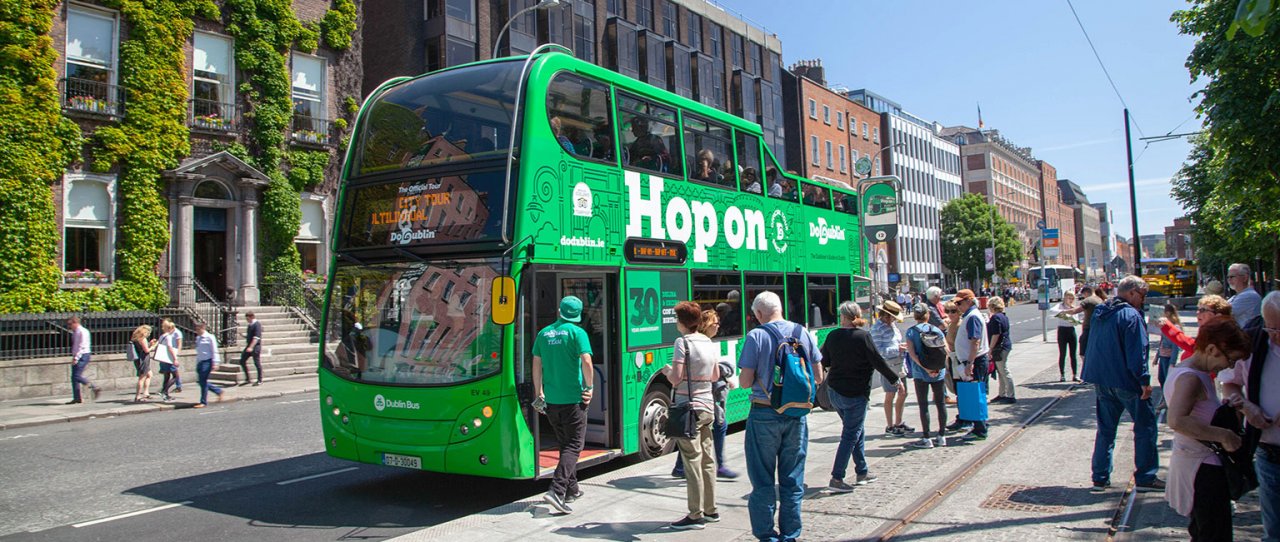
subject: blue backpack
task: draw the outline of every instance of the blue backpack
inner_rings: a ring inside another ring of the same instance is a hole
[[[805,331],[803,327],[797,324],[791,336],[784,338],[773,326],[765,325],[761,326],[773,339],[776,345],[773,362],[772,389],[770,396],[771,407],[779,413],[794,417],[803,417],[809,413],[816,401],[817,385],[806,351],[799,338]]]

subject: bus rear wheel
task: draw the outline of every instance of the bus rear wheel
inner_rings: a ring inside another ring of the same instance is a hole
[[[657,387],[645,394],[642,401],[642,415],[640,427],[640,447],[639,452],[644,459],[652,459],[670,452],[674,447],[674,442],[661,431],[668,418],[670,400],[670,394],[665,388]]]

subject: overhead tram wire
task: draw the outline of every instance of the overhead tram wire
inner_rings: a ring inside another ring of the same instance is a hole
[[[1091,38],[1077,12],[1071,0],[1066,1],[1076,21],[1111,87],[1119,100],[1126,110],[1130,108],[1123,97],[1108,70]],[[1145,134],[1136,120],[1130,113],[1131,120],[1141,136],[1145,136]]]

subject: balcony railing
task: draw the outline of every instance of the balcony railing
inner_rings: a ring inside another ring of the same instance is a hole
[[[291,139],[296,142],[315,145],[330,145],[332,141],[332,120],[295,114],[293,118],[291,134]]]
[[[125,92],[123,88],[118,86],[91,80],[71,78],[65,78],[59,81],[62,91],[63,107],[66,111],[121,118],[124,114]]]
[[[241,117],[239,106],[234,104],[224,103],[220,101],[194,98],[190,100],[189,112],[190,116],[189,122],[192,129],[219,132],[234,132],[239,126]]]

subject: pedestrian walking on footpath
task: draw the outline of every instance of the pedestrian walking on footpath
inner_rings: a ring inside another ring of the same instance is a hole
[[[181,329],[176,326],[171,320],[166,318],[161,320],[161,329],[164,330],[164,322],[168,322],[173,329],[171,341],[174,368],[173,375],[173,393],[178,393],[182,392],[182,385],[180,365],[178,356],[184,347],[184,342],[185,336]]]
[[[832,493],[847,493],[853,490],[853,485],[863,485],[878,479],[869,470],[865,455],[865,420],[873,375],[876,371],[886,380],[898,386],[902,385],[898,373],[884,361],[866,328],[860,307],[854,301],[845,301],[838,308],[841,327],[828,334],[820,349],[829,399],[842,420],[842,429],[827,489]],[[849,461],[852,456],[855,469],[855,482],[851,485],[845,481]]]
[[[957,293],[955,300],[962,317],[956,341],[956,351],[960,364],[959,380],[968,383],[976,383],[980,389],[977,399],[981,406],[985,407],[987,394],[985,389],[990,363],[990,344],[988,338],[985,319],[977,308],[977,304],[973,290],[963,289]],[[964,421],[972,424],[972,430],[962,438],[969,440],[986,440],[988,431],[986,416],[973,416],[980,419],[970,419],[966,417]],[[960,393],[962,404],[965,397]]]
[[[152,374],[151,368],[152,354],[157,342],[148,340],[152,329],[149,325],[139,325],[132,333],[129,345],[126,350],[126,356],[134,365],[137,379],[135,395],[132,401],[136,403],[148,401],[150,394],[149,389]]]
[[[944,395],[945,383],[946,361],[951,353],[945,341],[945,332],[929,322],[930,316],[928,309],[924,304],[917,304],[912,311],[916,324],[907,330],[906,337],[908,344],[908,370],[915,388],[921,424],[922,438],[907,445],[924,449],[946,446],[945,429],[947,422],[947,413]],[[929,398],[931,393],[938,420],[936,437],[931,439],[930,433],[931,421],[929,411]]]
[[[163,319],[160,326],[161,334],[156,344],[154,356],[158,362],[159,370],[163,378],[161,395],[164,401],[169,401],[173,399],[170,393],[171,387],[178,379],[179,366],[178,355],[178,344],[180,344],[180,333],[172,321],[168,319]]]
[[[1049,314],[1055,317],[1057,324],[1058,363],[1060,375],[1060,382],[1066,382],[1065,374],[1067,357],[1069,352],[1072,382],[1078,382],[1078,359],[1077,355],[1078,337],[1076,326],[1081,325],[1082,319],[1078,310],[1079,306],[1075,302],[1075,294],[1071,292],[1065,292],[1061,301],[1050,309]]]
[[[1251,268],[1245,263],[1236,263],[1229,266],[1227,274],[1227,282],[1234,294],[1230,299],[1233,315],[1237,323],[1243,328],[1249,327],[1251,321],[1260,315],[1261,295],[1254,289],[1251,277]]]
[[[1196,316],[1197,326],[1204,326],[1208,321],[1216,316],[1232,317],[1232,307],[1226,299],[1218,295],[1209,294],[1201,297],[1197,304],[1197,312]],[[1157,322],[1161,332],[1162,338],[1168,338],[1176,348],[1181,349],[1181,359],[1185,360],[1193,354],[1195,349],[1195,338],[1187,335],[1181,328],[1180,324],[1175,326],[1170,318],[1162,317]]]
[[[565,296],[560,303],[557,321],[540,330],[532,348],[535,408],[544,412],[554,432],[559,448],[559,459],[549,491],[544,495],[544,500],[556,511],[562,514],[572,513],[572,508],[568,505],[583,495],[577,480],[577,464],[584,445],[588,406],[592,398],[593,387],[592,350],[587,333],[577,323],[581,321],[583,302],[575,296]]]
[[[716,477],[732,480],[737,478],[741,475],[727,466],[724,450],[724,446],[727,435],[726,404],[728,392],[737,385],[734,365],[728,361],[720,360],[720,378],[713,383],[712,392],[715,403],[715,418],[712,427],[716,466]],[[718,305],[715,311],[703,310],[698,332],[710,338],[715,338],[719,334],[721,318],[724,313]],[[683,458],[678,453],[672,473],[673,478],[686,478]],[[730,293],[730,297],[736,300],[736,291]]]
[[[90,361],[92,349],[91,344],[91,332],[82,325],[79,316],[72,316],[66,322],[71,334],[71,379],[73,399],[66,404],[77,404],[82,403],[82,393],[81,386],[88,386],[92,395],[92,399],[96,401],[101,392],[101,388],[95,385],[83,375]]]
[[[1148,285],[1139,277],[1130,275],[1121,280],[1118,287],[1118,295],[1098,307],[1094,314],[1082,378],[1095,386],[1097,427],[1092,460],[1092,479],[1094,491],[1105,491],[1110,484],[1115,438],[1122,413],[1128,412],[1133,422],[1136,490],[1143,492],[1164,490],[1165,482],[1157,478],[1158,463],[1156,418],[1151,398],[1148,331],[1140,307],[1144,306]]]
[[[261,348],[262,344],[262,324],[256,320],[255,314],[251,311],[245,314],[247,325],[245,337],[246,346],[241,355],[239,363],[245,378],[244,385],[250,385],[250,375],[247,365],[247,360],[252,357],[257,374],[257,379],[252,385],[257,386],[262,384]]]
[[[876,322],[870,327],[870,334],[881,356],[899,377],[897,384],[886,379],[881,379],[881,387],[884,392],[884,407],[887,426],[885,430],[886,434],[901,436],[914,432],[914,428],[907,426],[903,420],[907,391],[904,380],[907,375],[905,367],[905,356],[906,344],[903,340],[903,336],[896,324],[904,320],[904,309],[894,301],[886,301],[875,309]]]
[[[785,388],[789,381],[796,391],[807,388],[810,393],[822,382],[821,354],[814,343],[813,335],[801,325],[784,320],[781,300],[776,293],[765,291],[756,296],[752,304],[752,311],[760,325],[746,335],[739,361],[741,386],[751,389],[751,407],[746,424],[745,451],[748,473],[752,486],[748,506],[753,536],[762,541],[775,542],[798,539],[802,531],[801,502],[804,492],[804,475],[808,441],[807,408],[774,408],[773,393],[791,395]],[[778,380],[783,380],[781,389],[774,390]],[[809,381],[799,381],[799,377],[808,374]],[[783,344],[789,345],[799,344],[799,351]]]
[[[1168,407],[1168,425],[1174,432],[1173,449],[1168,470],[1168,488],[1166,498],[1173,509],[1190,520],[1188,530],[1192,541],[1228,541],[1232,539],[1232,508],[1227,476],[1221,460],[1204,442],[1215,442],[1231,453],[1242,446],[1242,438],[1232,430],[1213,426],[1212,421],[1221,404],[1211,374],[1235,366],[1235,360],[1249,357],[1252,352],[1248,338],[1236,323],[1228,317],[1216,317],[1199,330],[1196,350],[1193,356],[1170,369],[1167,387],[1161,388]]]
[[[1245,442],[1256,443],[1254,466],[1258,481],[1264,534],[1262,540],[1266,542],[1280,542],[1280,291],[1272,291],[1261,302],[1262,327],[1251,330],[1249,334],[1252,356],[1238,363],[1228,376],[1223,370],[1219,378],[1227,404],[1237,408],[1245,417],[1247,424]]]
[[[221,361],[221,356],[217,339],[213,334],[208,332],[205,322],[196,322],[194,328],[196,336],[194,340],[197,364],[196,369],[199,383],[201,390],[199,403],[193,408],[203,408],[207,406],[207,397],[209,392],[216,394],[218,402],[224,398],[224,390],[210,382],[210,376]]]
[[[708,310],[705,321],[699,304],[685,300],[674,307],[677,329],[684,335],[675,341],[672,363],[663,369],[663,373],[671,383],[674,394],[672,405],[688,404],[695,419],[695,435],[691,438],[674,438],[680,456],[685,466],[688,514],[669,526],[675,530],[702,529],[706,523],[719,521],[720,517],[715,502],[716,467],[712,430],[716,410],[712,384],[720,379],[719,346],[698,329],[710,327],[703,322],[718,322],[718,317],[714,310]]]
[[[1008,357],[1012,347],[1012,341],[1010,335],[1010,323],[1008,317],[1005,313],[1005,303],[999,296],[988,300],[988,306],[990,313],[987,330],[995,374],[999,381],[998,396],[991,401],[994,404],[1009,404],[1016,403],[1016,392],[1015,383],[1007,366]]]

